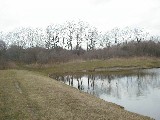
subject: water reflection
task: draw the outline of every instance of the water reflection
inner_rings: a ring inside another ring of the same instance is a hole
[[[105,100],[124,106],[127,110],[149,116],[153,117],[156,119],[160,119],[160,115],[158,112],[160,109],[160,69],[150,69],[148,70],[138,71],[137,74],[127,75],[117,75],[115,74],[111,75],[103,74],[83,75],[76,75],[54,76],[55,80],[61,81],[68,85],[75,87],[78,89],[88,93]]]

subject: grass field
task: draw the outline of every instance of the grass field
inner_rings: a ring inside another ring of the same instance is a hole
[[[77,61],[73,61],[66,63],[47,64],[44,65],[36,64],[25,65],[25,68],[23,65],[22,69],[25,69],[33,71],[37,71],[45,75],[51,74],[54,73],[63,73],[70,72],[74,73],[75,72],[88,71],[95,72],[93,71],[97,68],[113,68],[119,67],[122,68],[127,68],[127,72],[128,70],[128,68],[136,68],[134,69],[141,68],[151,68],[160,67],[160,59],[158,58],[153,58],[139,57],[141,58],[135,57],[131,57],[133,58],[116,58],[104,60],[98,60],[80,61],[82,60]],[[107,69],[106,70],[107,73]],[[122,69],[124,70],[126,69]]]
[[[64,84],[58,82],[52,79],[40,74],[31,71],[23,70],[0,70],[0,119],[3,120],[149,120],[150,118],[126,111],[121,107],[115,104],[103,101],[91,95],[82,92],[74,88],[72,88]],[[84,64],[86,63],[81,63]]]

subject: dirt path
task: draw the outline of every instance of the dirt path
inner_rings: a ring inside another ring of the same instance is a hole
[[[77,90],[66,85],[53,80],[47,77],[30,72],[26,71],[18,70],[8,70],[4,71],[0,71],[0,117],[3,120],[11,119],[22,120],[34,120],[38,119],[43,120],[96,120],[149,120],[150,118],[126,111],[119,106],[115,104],[103,101],[90,95]]]

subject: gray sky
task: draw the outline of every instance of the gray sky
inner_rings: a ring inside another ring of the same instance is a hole
[[[160,35],[160,0],[0,0],[0,31],[6,31],[11,30],[17,27],[45,27],[51,24],[57,24],[57,23],[61,24],[69,20],[76,20],[74,21],[81,20],[87,22],[91,25],[97,27],[101,31],[106,31],[111,29],[115,27],[119,27],[122,28],[127,26],[132,27],[139,27],[143,28],[147,30],[151,33]]]

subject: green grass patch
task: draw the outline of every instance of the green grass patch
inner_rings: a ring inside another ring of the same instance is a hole
[[[47,64],[45,65],[36,64],[26,65],[21,68],[26,69],[28,70],[40,72],[42,74],[46,75],[51,74],[64,73],[69,72],[67,73],[72,73],[85,71],[90,72],[95,72],[95,69],[100,68],[123,68],[124,71],[126,67],[128,71],[128,68],[155,68],[160,67],[160,59],[158,58],[149,58],[143,57],[137,58],[139,57],[134,57],[132,58],[115,58],[104,60],[97,60],[79,61],[74,61],[66,63]],[[106,73],[107,71],[109,69],[106,69]],[[114,71],[113,69],[112,73]],[[115,70],[116,72],[116,69]]]

